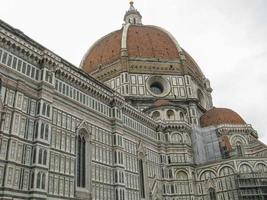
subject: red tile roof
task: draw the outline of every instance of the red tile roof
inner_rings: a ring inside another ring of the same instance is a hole
[[[222,124],[242,125],[245,125],[246,123],[240,116],[240,115],[233,111],[233,110],[225,108],[216,108],[214,107],[202,115],[200,119],[200,123],[202,127],[214,126]]]

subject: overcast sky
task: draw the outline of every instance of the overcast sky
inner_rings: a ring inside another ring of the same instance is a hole
[[[176,38],[182,47],[187,50],[200,66],[206,77],[210,79],[213,90],[213,99],[215,107],[225,107],[233,109],[241,115],[247,123],[252,125],[257,131],[261,140],[267,143],[267,28],[267,0],[161,0],[135,0],[135,6],[143,16],[143,24],[150,24],[160,26],[171,32]],[[88,0],[47,0],[43,1],[31,0],[0,0],[0,18],[9,24],[21,30],[27,35],[78,67],[84,54],[93,42],[110,32],[121,28],[123,17],[128,7],[128,0],[100,0],[96,1]]]

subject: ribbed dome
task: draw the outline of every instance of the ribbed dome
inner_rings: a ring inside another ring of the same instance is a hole
[[[130,25],[129,27],[118,30],[111,33],[105,36],[96,42],[88,51],[85,55],[80,65],[82,69],[88,73],[91,73],[98,69],[100,65],[101,66],[107,65],[119,60],[121,58],[123,50],[126,50],[129,58],[151,59],[155,58],[156,59],[168,61],[179,61],[180,59],[184,59],[184,64],[187,69],[194,74],[198,75],[200,77],[204,76],[196,63],[190,55],[178,46],[178,44],[172,36],[166,31],[158,27],[152,26],[146,26]]]
[[[214,107],[201,116],[200,121],[201,126],[203,127],[214,126],[222,124],[242,125],[245,125],[246,123],[240,116],[240,115],[233,111],[233,110],[225,108],[216,108]]]
[[[180,75],[189,74],[201,81],[205,79],[203,74],[197,64],[189,54],[181,48],[176,40],[169,32],[164,29],[159,27],[142,24],[142,17],[138,11],[134,7],[132,2],[130,2],[130,8],[126,13],[124,17],[124,22],[122,29],[114,31],[98,40],[87,52],[82,59],[80,66],[84,71],[94,76],[94,77],[105,81],[110,78],[117,76],[119,73],[127,71],[133,73],[150,73],[163,75],[164,74],[171,74]]]
[[[171,39],[168,34],[158,28],[151,26],[140,26],[130,25],[127,32],[126,47],[128,51],[128,57],[149,58],[156,58],[170,60],[179,60],[179,53],[175,43]],[[84,58],[81,66],[85,71],[89,73],[97,69],[98,65],[103,65],[111,63],[119,59],[121,55],[122,45],[122,35],[123,29],[112,32],[105,36],[94,44],[92,48],[88,52]]]
[[[95,71],[99,66],[100,65],[102,65],[109,64],[115,61],[120,59],[121,53],[120,55],[121,50],[121,46],[122,30],[117,30],[105,36],[95,43],[88,51],[83,59],[82,63],[81,64],[81,68],[88,73]]]

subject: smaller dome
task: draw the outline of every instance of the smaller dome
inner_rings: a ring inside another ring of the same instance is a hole
[[[203,127],[213,126],[223,124],[241,125],[245,125],[246,123],[239,114],[230,109],[224,108],[215,108],[215,107],[209,110],[200,117],[200,125]]]
[[[171,102],[168,100],[162,99],[158,99],[160,100],[155,101],[153,105],[153,107],[158,107],[171,105]]]

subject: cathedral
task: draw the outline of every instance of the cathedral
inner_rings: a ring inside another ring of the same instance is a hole
[[[258,138],[257,132],[237,113],[230,109],[214,107],[212,100],[212,89],[209,81],[191,56],[179,44],[173,35],[163,28],[142,23],[142,16],[130,1],[130,7],[125,14],[122,27],[99,39],[84,54],[79,67],[73,65],[66,60],[30,38],[21,31],[0,20],[0,200],[21,200],[25,199],[38,200],[192,200],[267,200],[267,148]]]

